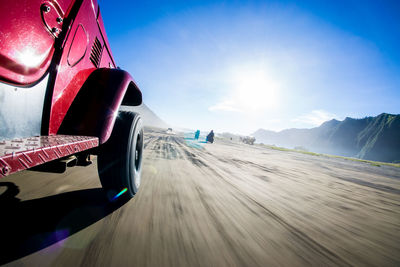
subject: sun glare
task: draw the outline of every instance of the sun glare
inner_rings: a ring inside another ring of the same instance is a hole
[[[36,50],[30,47],[26,47],[23,51],[18,51],[17,53],[17,57],[20,62],[28,67],[36,67],[40,65],[43,61],[45,57],[46,57],[48,52],[46,52],[41,54],[37,54]]]
[[[267,73],[262,70],[256,70],[254,71],[242,71],[238,73],[235,77],[234,82],[235,82],[234,89],[233,98],[236,103],[240,109],[250,111],[257,111],[267,109],[272,109],[278,107],[278,83],[269,78]]]
[[[258,113],[265,110],[270,110],[278,108],[280,104],[279,99],[280,84],[275,80],[271,78],[266,68],[257,68],[241,67],[230,72],[226,77],[230,85],[226,89],[226,97],[216,104],[208,108],[211,111],[217,111],[249,113]]]

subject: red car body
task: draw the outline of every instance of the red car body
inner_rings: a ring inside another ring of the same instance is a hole
[[[111,135],[118,110],[121,105],[141,105],[142,95],[136,83],[128,73],[116,67],[105,30],[99,6],[96,0],[0,0],[0,154],[0,177],[24,169],[49,161],[44,153],[41,160],[30,147],[7,146],[8,140],[22,140],[26,144],[29,138],[41,136],[60,136],[57,141],[60,147],[72,145],[71,138],[63,142],[62,135],[93,137],[86,145],[70,152],[79,152],[105,143]],[[49,147],[53,152],[55,145],[43,142],[37,148]],[[65,152],[60,154],[57,158],[74,153]]]

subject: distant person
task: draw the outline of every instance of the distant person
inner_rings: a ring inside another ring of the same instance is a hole
[[[213,143],[214,139],[214,133],[212,129],[211,132],[207,135],[206,140],[208,142]]]
[[[198,130],[195,132],[195,135],[194,139],[197,140],[199,139],[200,134],[200,130]]]

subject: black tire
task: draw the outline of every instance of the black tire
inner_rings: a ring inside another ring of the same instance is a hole
[[[122,191],[121,198],[128,199],[132,198],[138,191],[140,186],[142,166],[143,144],[143,130],[142,121],[139,115],[132,112],[120,111],[118,115],[111,135],[108,141],[99,147],[98,162],[98,170],[101,183],[107,194],[110,200],[114,200],[119,197],[119,193]]]

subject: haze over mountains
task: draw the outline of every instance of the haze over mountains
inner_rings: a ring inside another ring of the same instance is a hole
[[[156,127],[161,128],[167,128],[169,127],[167,123],[165,122],[154,113],[147,105],[143,103],[139,106],[131,107],[127,106],[123,106],[120,110],[124,110],[136,112],[140,114],[142,118],[144,126]]]
[[[360,119],[348,118],[342,121],[334,120],[326,121],[318,127],[307,129],[288,129],[278,132],[262,129],[258,130],[252,134],[256,139],[256,143],[261,143],[289,148],[301,147],[309,151],[321,153],[352,157],[370,160],[388,162],[400,162],[400,115],[383,113],[375,117],[368,117]],[[123,109],[134,111],[141,114],[145,126],[164,128],[170,127],[150,109],[144,104],[138,107],[124,107]],[[233,134],[234,138],[240,138]]]
[[[347,117],[344,121],[333,120],[327,121],[318,127],[307,129],[288,129],[277,132],[261,129],[252,134],[256,138],[256,142],[291,148],[298,147],[302,147],[310,151],[321,153],[331,154],[377,161],[390,162],[400,162],[400,115],[383,113],[375,117],[368,117],[361,119],[355,119]]]

